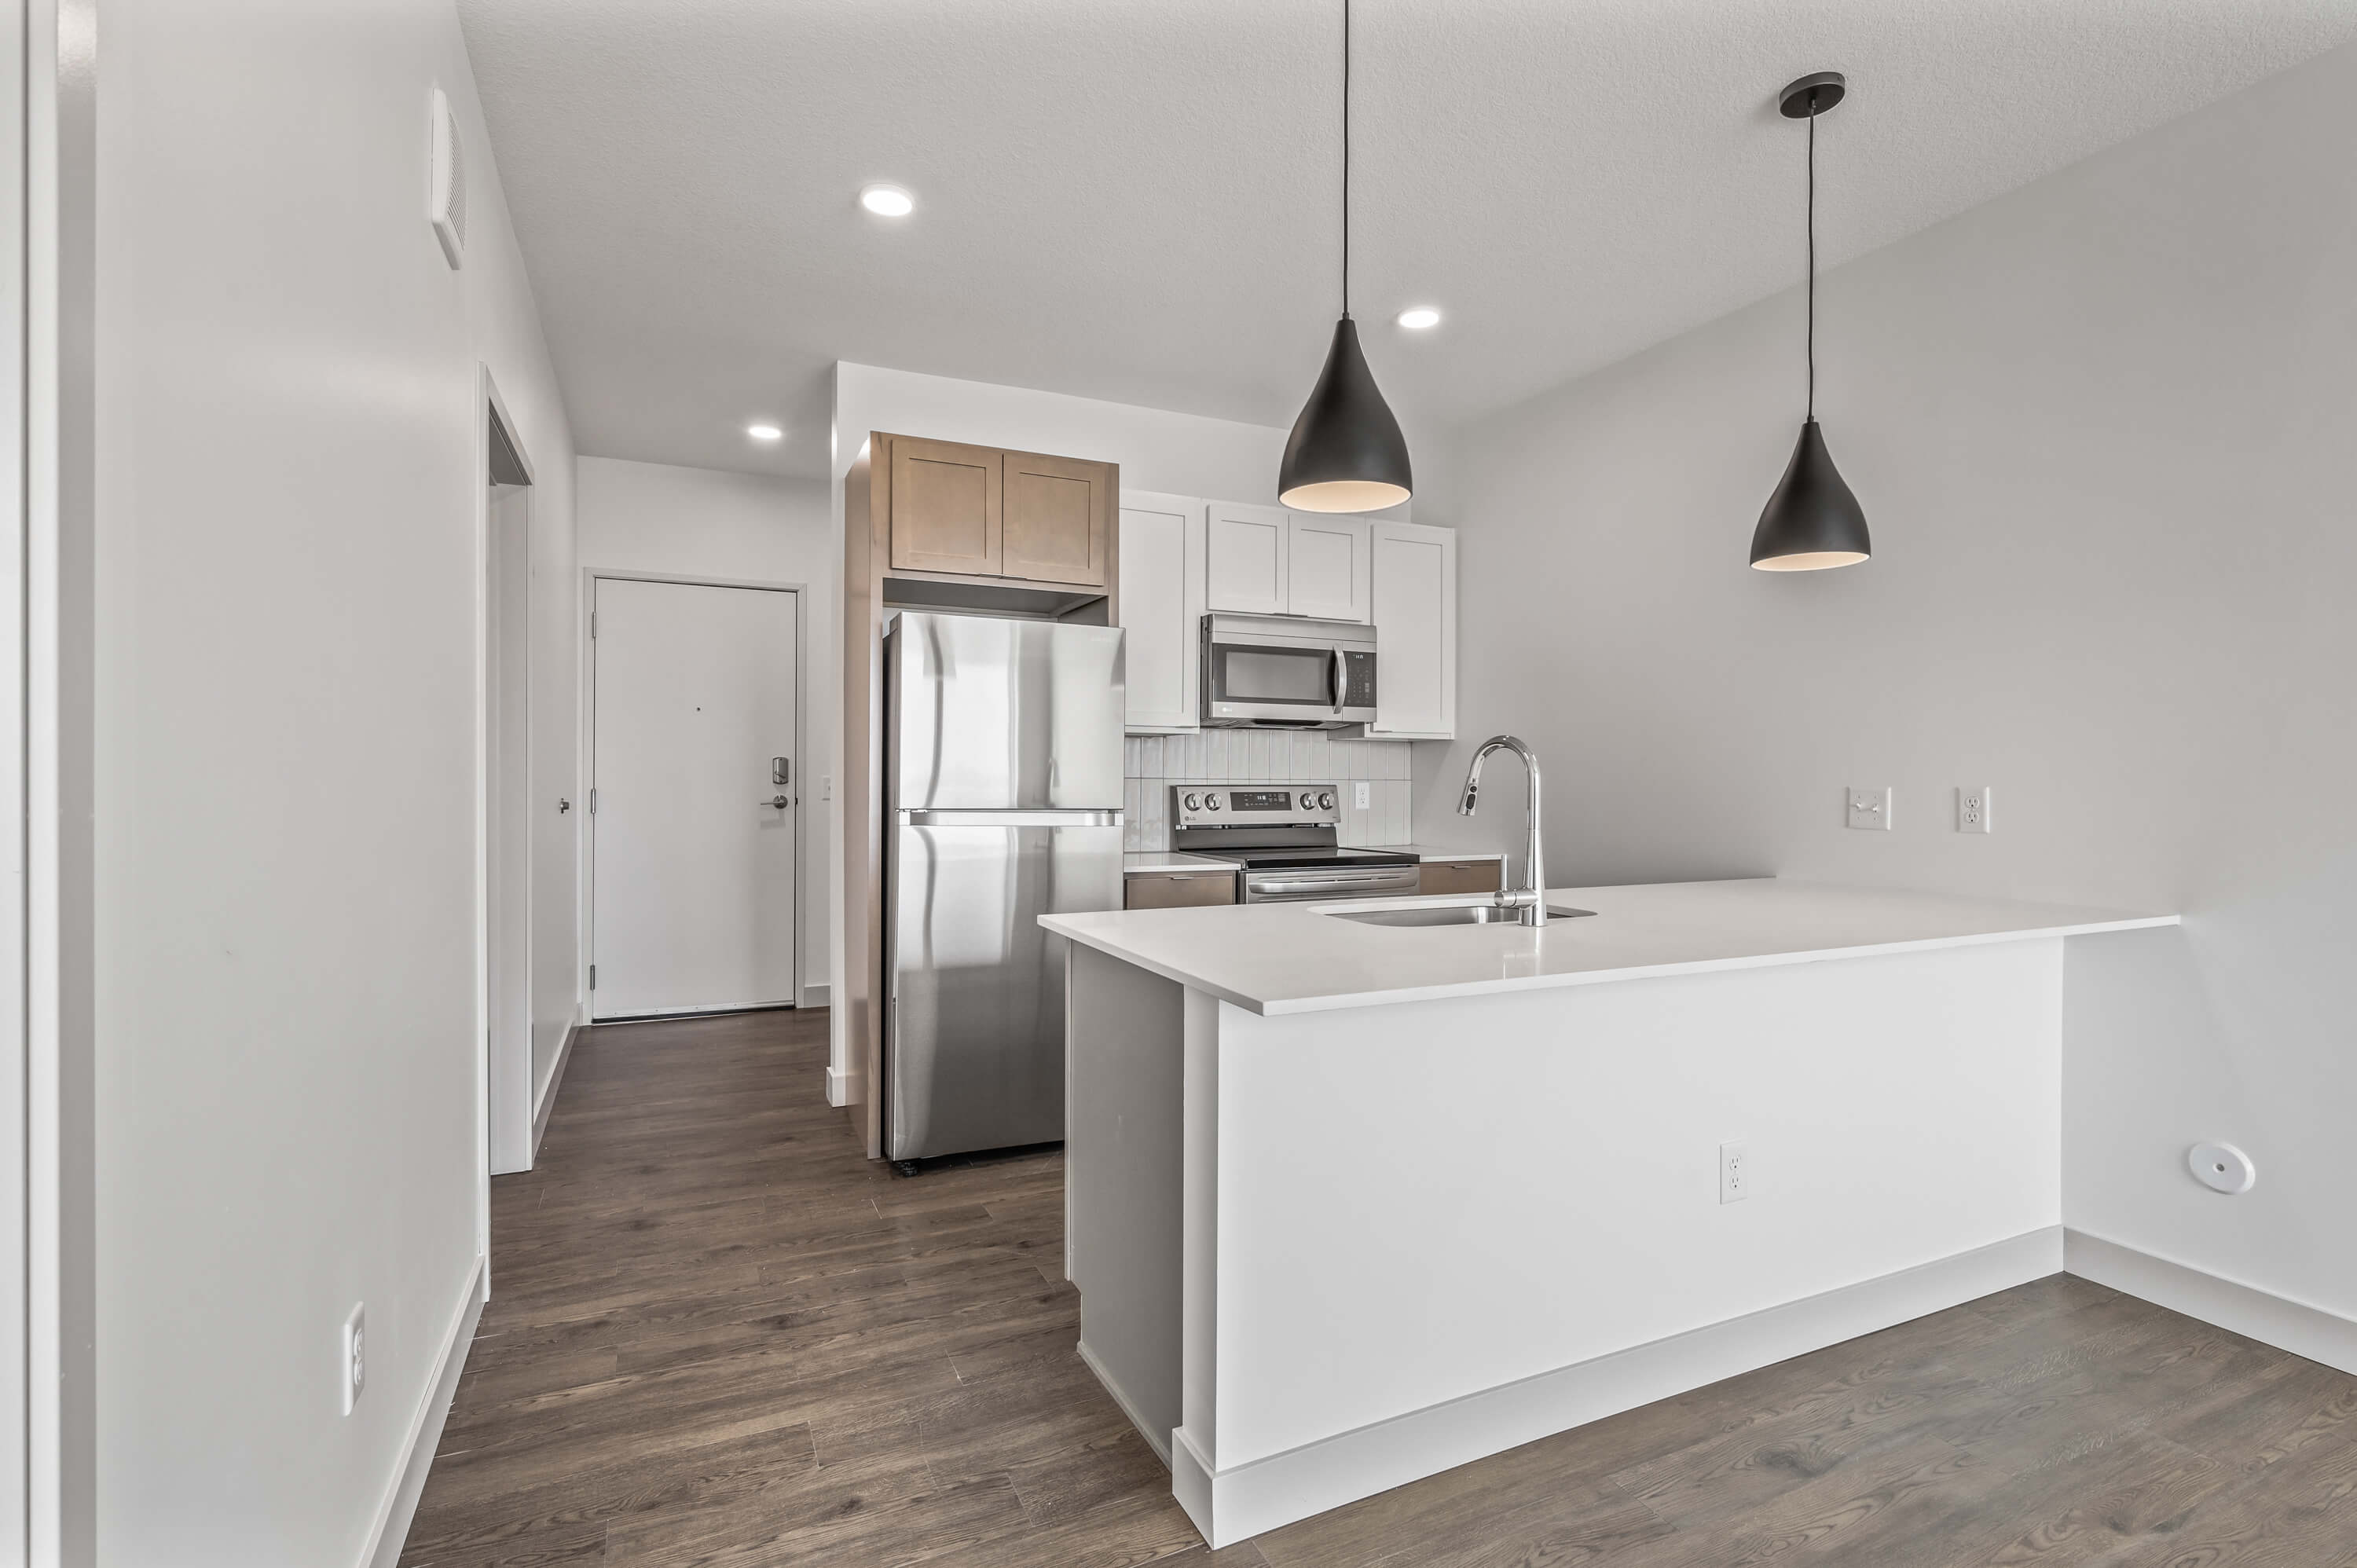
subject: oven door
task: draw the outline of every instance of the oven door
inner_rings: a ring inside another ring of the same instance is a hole
[[[1311,901],[1412,895],[1418,890],[1419,866],[1412,864],[1401,865],[1340,866],[1248,871],[1244,878],[1244,902],[1248,904],[1287,901]]]
[[[1200,717],[1208,725],[1314,728],[1334,728],[1374,720],[1375,656],[1371,643],[1351,644],[1329,639],[1291,637],[1257,630],[1214,626],[1219,618],[1207,617],[1203,638]]]

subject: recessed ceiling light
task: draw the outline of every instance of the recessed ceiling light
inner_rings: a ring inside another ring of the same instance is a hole
[[[876,184],[864,188],[859,198],[862,206],[870,212],[880,216],[899,218],[913,212],[914,199],[905,190],[890,185]]]
[[[780,427],[767,424],[754,424],[747,426],[747,435],[755,440],[768,442],[780,439],[783,433]]]
[[[1428,329],[1437,325],[1441,318],[1441,314],[1437,308],[1429,306],[1415,306],[1402,311],[1396,318],[1398,326],[1412,330]]]

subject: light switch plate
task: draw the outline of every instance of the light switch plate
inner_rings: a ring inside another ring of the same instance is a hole
[[[1846,822],[1849,828],[1889,832],[1891,826],[1893,791],[1890,787],[1853,787],[1846,791]]]

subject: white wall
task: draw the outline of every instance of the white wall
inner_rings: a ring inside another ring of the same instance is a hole
[[[585,568],[770,583],[802,584],[805,754],[798,761],[802,780],[802,998],[804,1005],[824,1005],[831,958],[828,855],[833,802],[822,800],[820,779],[832,776],[840,724],[836,619],[841,556],[823,482],[582,456],[577,460],[580,565]]]
[[[572,445],[448,0],[382,0],[313,8],[264,0],[105,0],[99,58],[95,816],[100,1561],[334,1568],[359,1559],[399,1470],[415,1416],[480,1249],[481,1067],[477,988],[479,361],[488,361],[538,475],[533,542],[542,609],[571,600]],[[423,215],[429,88],[440,82],[459,112],[473,197],[467,270],[447,269]],[[338,1326],[359,1301],[369,1308],[369,1387],[352,1417],[338,1413]],[[576,745],[562,722],[539,736],[546,796],[565,792]],[[543,712],[578,712],[568,665],[544,675]],[[558,614],[545,630],[569,654],[575,634]]]
[[[2185,911],[2182,933],[2075,942],[2069,984],[2065,1218],[2072,1226],[2357,1316],[2357,1278],[2341,1164],[2357,1072],[2349,1043],[2357,836],[2341,798],[2357,768],[2357,620],[2346,604],[2356,572],[2357,164],[2357,52],[2345,48],[1831,274],[1821,284],[1820,407],[1831,447],[1873,524],[1877,558],[1846,572],[1777,576],[1747,569],[1748,536],[1794,439],[1801,392],[1798,291],[1732,316],[1498,418],[1461,452],[1462,743],[1419,757],[1420,837],[1464,832],[1448,806],[1472,743],[1495,729],[1520,730],[1550,765],[1550,870],[1556,884],[1770,873]],[[2240,1142],[2259,1163],[2257,1189],[2230,1202],[2190,1182],[2183,1150],[2205,1136]],[[1846,831],[1839,807],[1846,784],[1897,787],[1893,832]],[[1995,785],[1994,834],[1953,832],[1953,789]],[[1512,790],[1492,791],[1478,832],[1502,847],[1521,832]]]

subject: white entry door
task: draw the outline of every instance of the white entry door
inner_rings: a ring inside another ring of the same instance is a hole
[[[802,770],[796,752],[797,596],[792,591],[599,578],[595,582],[592,920],[593,1019],[771,1005],[794,1001],[795,861]]]

